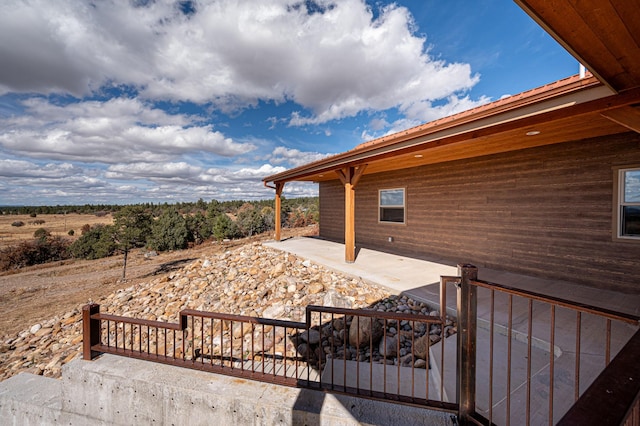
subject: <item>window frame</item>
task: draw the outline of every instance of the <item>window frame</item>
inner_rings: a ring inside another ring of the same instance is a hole
[[[618,241],[633,242],[640,243],[640,234],[636,235],[626,235],[622,233],[622,227],[623,223],[622,219],[623,207],[628,206],[640,207],[640,201],[636,202],[625,202],[625,182],[626,172],[635,171],[640,173],[640,165],[634,165],[632,166],[624,166],[614,168],[614,188],[613,213],[614,217],[613,224],[613,239]]]
[[[407,208],[406,187],[397,187],[393,188],[382,188],[378,190],[378,223],[384,224],[401,225],[406,225],[407,217]],[[403,205],[387,205],[383,206],[381,202],[382,200],[382,193],[386,191],[402,191],[402,197]],[[382,219],[382,208],[402,208],[403,213],[403,217],[401,222],[397,221],[385,220]]]

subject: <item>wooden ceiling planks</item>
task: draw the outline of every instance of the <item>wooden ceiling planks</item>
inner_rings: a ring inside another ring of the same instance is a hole
[[[640,14],[640,2],[636,0],[515,0],[529,15],[602,81],[617,92],[640,87]]]
[[[475,132],[458,138],[449,139],[446,143],[435,141],[422,146],[406,148],[382,153],[366,160],[367,167],[364,175],[382,172],[481,156],[565,142],[627,132],[627,128],[595,112],[587,115],[567,117],[541,124],[535,127],[540,134],[530,136],[526,136],[527,128],[521,128],[511,129],[496,133]],[[314,181],[321,181],[337,179],[336,174],[329,172],[323,172],[304,177],[299,180]]]

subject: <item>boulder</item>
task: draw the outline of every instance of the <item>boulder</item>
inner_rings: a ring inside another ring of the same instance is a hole
[[[368,346],[370,342],[374,345],[377,345],[383,334],[383,327],[378,321],[370,317],[354,317],[349,328],[349,344],[355,347],[361,347]]]

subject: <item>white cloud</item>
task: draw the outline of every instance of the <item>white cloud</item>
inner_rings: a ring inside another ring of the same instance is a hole
[[[40,178],[51,179],[81,173],[83,170],[69,163],[64,163],[58,164],[50,163],[40,166],[31,162],[22,160],[4,159],[0,159],[0,176],[7,178],[27,178],[36,179]]]
[[[191,165],[184,162],[166,163],[140,163],[125,165],[111,165],[105,170],[89,167],[81,167],[66,163],[50,163],[40,164],[28,161],[7,159],[0,159],[0,190],[2,194],[2,204],[23,204],[25,193],[30,195],[33,204],[59,204],[62,199],[64,204],[83,204],[87,202],[87,194],[91,194],[91,202],[108,204],[152,201],[157,202],[193,201],[199,198],[224,200],[237,199],[265,199],[274,197],[274,190],[264,187],[261,181],[263,177],[284,171],[284,167],[267,164],[233,170],[220,168],[205,168]],[[286,184],[285,196],[317,196],[317,185],[302,183]]]
[[[466,96],[462,97],[452,95],[447,98],[445,103],[435,106],[430,102],[427,101],[414,103],[405,111],[405,116],[390,123],[383,120],[372,120],[369,124],[368,128],[362,131],[360,136],[363,141],[368,141],[385,136],[400,132],[416,126],[436,120],[440,118],[454,115],[488,103],[490,99],[484,96],[475,101]]]
[[[334,154],[324,154],[316,152],[304,152],[297,149],[292,149],[280,146],[274,149],[272,154],[268,159],[274,164],[287,164],[292,167],[296,167],[311,162],[320,160]]]
[[[455,95],[449,95],[445,104],[434,106],[430,102],[426,101],[417,102],[413,104],[405,111],[407,118],[423,122],[429,122],[444,117],[450,116],[476,107],[490,102],[490,98],[484,97],[474,101],[469,96],[459,97]]]
[[[294,113],[288,123],[293,126],[316,124],[352,116],[367,110],[384,110],[395,106],[406,112],[423,103],[443,99],[471,88],[478,80],[468,65],[434,60],[425,49],[425,38],[415,35],[413,18],[406,8],[393,4],[384,7],[376,18],[363,0],[315,1],[323,13],[311,13],[304,2],[288,0],[205,0],[194,3],[195,13],[186,15],[171,1],[154,1],[138,7],[134,2],[105,1],[90,3],[78,0],[36,0],[28,2],[16,0],[0,4],[0,56],[4,62],[0,70],[0,94],[8,92],[66,93],[82,96],[112,85],[132,85],[146,98],[210,104],[226,112],[258,104],[258,100],[280,102],[291,100],[312,113]]]
[[[0,119],[0,146],[11,152],[35,158],[45,158],[63,161],[74,161],[107,163],[156,162],[166,161],[193,151],[229,157],[246,153],[256,148],[253,144],[235,142],[209,125],[199,124],[201,118],[182,115],[172,115],[134,99],[116,98],[105,102],[89,101],[59,106],[40,98],[33,98],[25,101],[25,115]]]

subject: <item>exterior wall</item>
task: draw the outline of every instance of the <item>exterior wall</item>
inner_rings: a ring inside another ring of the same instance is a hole
[[[594,286],[636,293],[640,291],[640,241],[628,242],[614,241],[612,237],[614,173],[612,167],[623,165],[640,165],[640,136],[633,132],[617,136],[579,141],[408,169],[363,176],[356,189],[356,245],[383,251],[425,257],[434,256],[456,262],[470,262],[478,266],[582,283]],[[344,194],[339,180],[320,184],[320,236],[337,241],[343,240],[344,218]],[[378,223],[378,189],[406,187],[406,224]]]
[[[344,188],[339,180],[334,181],[321,182],[319,186],[319,212],[320,216],[319,235],[324,238],[342,243],[344,243],[345,210]],[[358,191],[356,187],[356,209],[358,205]],[[356,237],[356,245],[358,245],[357,236]]]

